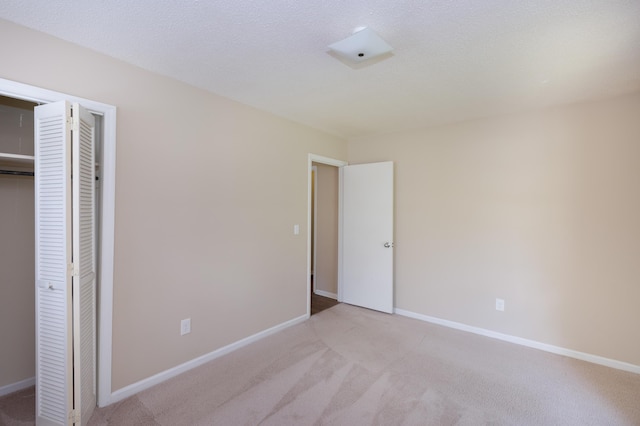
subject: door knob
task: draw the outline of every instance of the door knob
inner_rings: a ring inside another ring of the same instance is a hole
[[[385,248],[389,248],[393,247],[393,243],[387,242],[385,242],[384,245]]]

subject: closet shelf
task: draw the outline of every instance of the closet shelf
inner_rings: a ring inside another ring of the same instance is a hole
[[[12,163],[23,165],[26,164],[33,165],[35,157],[34,156],[17,154],[1,153],[0,151],[0,161],[8,161]]]

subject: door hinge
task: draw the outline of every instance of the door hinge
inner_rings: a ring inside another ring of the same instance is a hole
[[[68,274],[72,276],[72,277],[76,277],[79,276],[79,265],[78,267],[77,263],[69,263],[68,268]]]
[[[79,410],[75,410],[75,409],[71,411],[70,411],[68,416],[70,425],[71,424],[80,423],[81,421],[81,416]]]
[[[71,125],[71,130],[75,132],[75,131],[79,131],[79,117],[75,115],[74,115],[67,117],[67,123],[70,127]]]

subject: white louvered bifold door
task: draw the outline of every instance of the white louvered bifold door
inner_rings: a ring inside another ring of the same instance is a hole
[[[95,248],[94,143],[94,118],[78,105],[64,101],[35,107],[36,281],[37,286],[36,309],[36,420],[37,426],[86,424],[95,406],[96,334],[95,312],[96,300]]]
[[[96,386],[95,382],[96,360],[96,326],[95,322],[96,292],[95,219],[95,163],[94,159],[95,133],[94,117],[78,104],[73,104],[72,160],[73,168],[72,187],[73,218],[72,222],[74,274],[73,278],[74,378],[74,407],[76,415],[76,422],[83,425],[87,423],[96,405]]]
[[[35,189],[36,245],[35,249],[36,283],[36,425],[67,425],[73,407],[72,370],[72,303],[70,266],[72,258],[71,241],[71,133],[70,104],[66,101],[35,107]]]

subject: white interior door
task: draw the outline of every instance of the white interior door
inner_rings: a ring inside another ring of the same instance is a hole
[[[342,271],[341,290],[343,302],[389,313],[393,313],[393,162],[384,162],[346,166],[342,168]]]
[[[93,118],[76,104],[63,101],[35,107],[35,189],[36,243],[36,425],[65,425],[85,422],[95,405],[95,284],[94,208]]]

